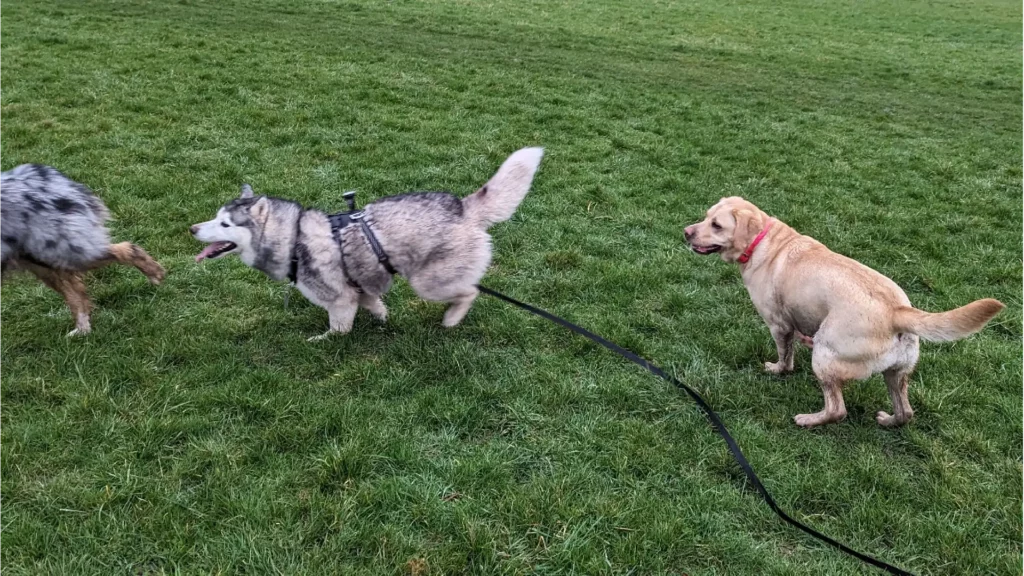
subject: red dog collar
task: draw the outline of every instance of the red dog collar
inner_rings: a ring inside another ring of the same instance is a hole
[[[748,262],[754,250],[767,234],[776,220],[775,218],[770,218],[764,227],[751,243],[737,259],[737,263],[744,264]]]

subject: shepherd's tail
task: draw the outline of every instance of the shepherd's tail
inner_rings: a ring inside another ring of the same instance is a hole
[[[926,340],[940,342],[959,340],[979,331],[998,313],[1005,307],[1002,303],[994,299],[982,299],[959,308],[941,313],[929,313],[910,307],[902,307],[895,310],[893,321],[894,330],[898,332],[907,332],[915,334]]]
[[[466,216],[475,220],[485,229],[494,224],[510,218],[529,190],[533,178],[539,166],[544,150],[539,148],[524,148],[512,154],[501,166],[493,177],[482,187],[474,193],[462,200]]]

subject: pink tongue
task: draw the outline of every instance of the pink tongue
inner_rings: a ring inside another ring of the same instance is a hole
[[[195,258],[195,262],[199,262],[214,253],[222,249],[231,243],[229,242],[216,242],[206,246]]]

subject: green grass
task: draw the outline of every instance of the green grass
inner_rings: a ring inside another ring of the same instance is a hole
[[[761,501],[698,410],[672,387],[569,333],[486,297],[456,330],[441,329],[442,306],[420,302],[402,281],[386,298],[392,316],[383,327],[361,312],[350,335],[311,345],[304,339],[326,329],[326,313],[296,296],[285,312],[279,286],[233,259],[196,265],[187,225],[207,219],[242,183],[326,209],[342,208],[341,191],[358,188],[362,199],[417,189],[475,190],[518,147],[543,144],[548,150],[533,189],[512,221],[494,228],[495,262],[485,283],[571,319],[663,365],[707,395],[781,504],[797,517],[851,546],[923,574],[1018,574],[1022,571],[1021,8],[1010,1],[666,2],[414,1],[369,2],[6,1],[2,41],[2,168],[29,161],[49,163],[95,188],[116,215],[114,236],[141,244],[169,268],[166,284],[152,289],[136,271],[113,267],[91,275],[95,332],[86,339],[65,339],[73,324],[59,297],[28,276],[5,281],[2,304],[2,561],[5,574],[846,574],[871,570],[783,525]],[[942,311],[981,297],[997,297],[1009,307],[979,336],[950,345],[926,344],[910,392],[917,419],[901,430],[881,430],[872,415],[890,404],[879,377],[847,387],[847,421],[808,432],[790,418],[822,405],[805,349],[798,354],[796,374],[782,380],[761,371],[775,350],[732,265],[688,253],[681,244],[682,228],[726,194],[743,194],[778,218],[895,279],[918,307]]]

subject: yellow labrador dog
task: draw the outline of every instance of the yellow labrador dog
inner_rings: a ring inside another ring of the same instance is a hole
[[[914,416],[907,395],[908,379],[919,358],[919,337],[929,341],[950,341],[962,339],[978,331],[1005,306],[995,299],[982,299],[948,312],[930,313],[915,309],[902,289],[890,279],[863,264],[829,250],[825,245],[772,218],[742,197],[728,197],[708,209],[705,220],[685,228],[684,236],[694,252],[704,255],[718,253],[725,262],[739,262],[743,281],[759,314],[767,324],[778,348],[778,362],[764,364],[767,371],[777,374],[793,371],[795,337],[813,342],[812,367],[823,388],[825,406],[821,412],[794,416],[799,426],[815,426],[842,420],[847,415],[841,389],[846,381],[865,379],[881,371],[885,379],[895,414],[878,411],[876,419],[881,426],[899,426]]]

